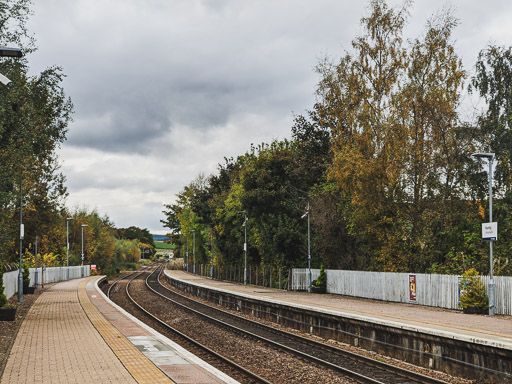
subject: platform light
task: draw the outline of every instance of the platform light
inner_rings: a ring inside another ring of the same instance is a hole
[[[495,316],[495,285],[493,277],[493,242],[492,238],[489,242],[490,258],[490,271],[489,294],[489,316]],[[489,164],[489,222],[492,223],[492,193],[493,171],[492,167],[495,154],[493,153],[474,153],[470,156],[477,158],[484,158],[488,160]]]

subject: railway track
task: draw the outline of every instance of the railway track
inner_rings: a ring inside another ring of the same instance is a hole
[[[159,277],[164,267],[160,267],[148,276],[145,284],[156,293],[162,297],[185,309],[216,323],[223,327],[286,351],[298,355],[301,359],[305,359],[337,371],[342,375],[362,383],[403,383],[440,384],[446,382],[362,356],[303,337],[276,329],[218,309],[193,300],[167,288],[160,283]]]
[[[164,335],[177,343],[192,353],[233,378],[243,383],[260,384],[270,384],[270,382],[221,355],[191,338],[152,314],[135,301],[129,292],[130,284],[137,280],[146,279],[148,275],[155,271],[159,270],[158,266],[151,271],[140,271],[128,274],[121,277],[113,282],[108,289],[107,296],[117,303],[123,306],[124,309]]]

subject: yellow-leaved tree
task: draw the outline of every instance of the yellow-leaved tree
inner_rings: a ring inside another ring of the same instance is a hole
[[[437,248],[439,239],[438,232],[450,226],[463,210],[472,208],[462,202],[461,163],[466,161],[471,141],[463,133],[456,110],[466,74],[451,42],[451,33],[457,22],[449,12],[443,12],[428,21],[423,37],[404,43],[403,34],[410,2],[397,9],[389,8],[384,0],[372,0],[370,4],[370,14],[362,19],[363,34],[352,41],[352,50],[336,63],[325,60],[318,67],[321,79],[317,90],[321,123],[331,127],[333,136],[333,161],[328,174],[345,197],[344,217],[348,220],[350,233],[360,239],[369,258],[368,264],[372,269],[391,271],[422,271],[440,256]]]

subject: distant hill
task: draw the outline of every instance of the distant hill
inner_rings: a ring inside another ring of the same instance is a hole
[[[162,241],[171,240],[171,238],[166,236],[167,235],[160,235],[154,234],[152,235],[153,237],[153,241]]]

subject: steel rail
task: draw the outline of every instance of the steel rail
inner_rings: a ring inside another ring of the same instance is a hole
[[[130,276],[139,272],[137,271],[133,272],[123,275],[114,280],[107,290],[107,297],[110,298],[110,293],[113,287],[119,283],[122,280],[126,279]]]
[[[446,382],[418,373],[379,361],[312,340],[308,338],[270,327],[260,323],[236,315],[205,304],[194,301],[180,294],[170,290],[166,287],[162,285],[159,278],[163,270],[161,268],[157,280],[159,288],[178,296],[187,301],[208,309],[250,325],[252,327],[259,328],[276,335],[292,340],[293,343],[301,343],[310,346],[309,350],[313,351],[324,350],[327,354],[336,354],[354,361],[369,365],[373,368],[401,377],[403,379],[412,380],[417,383],[426,384],[446,384]],[[358,381],[368,383],[384,383],[357,372],[356,372],[320,358],[267,338],[253,333],[208,315],[169,298],[148,285],[155,293],[185,308],[226,327],[233,328],[238,331],[264,341],[307,359],[336,370]],[[146,280],[156,272],[156,269]]]
[[[272,383],[256,374],[239,365],[235,362],[223,356],[200,343],[166,323],[162,320],[148,311],[135,301],[129,292],[129,288],[130,284],[137,276],[135,276],[126,284],[126,293],[132,303],[142,312],[147,316],[158,323],[165,328],[176,334],[206,353],[213,356],[224,363],[242,374],[247,376],[252,382],[264,384],[270,384]],[[151,273],[144,271],[138,275],[145,273],[149,273],[148,278]],[[153,272],[153,273],[160,268],[157,267]]]

